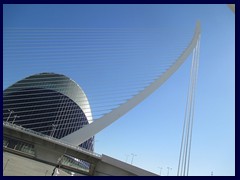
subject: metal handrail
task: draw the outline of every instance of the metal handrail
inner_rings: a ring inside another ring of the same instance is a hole
[[[96,153],[80,147],[78,146],[74,146],[61,141],[62,140],[56,139],[58,138],[51,137],[47,135],[45,135],[41,133],[34,131],[30,129],[25,128],[21,126],[7,122],[3,121],[3,126],[13,128],[11,129],[16,129],[20,131],[22,131],[31,135],[38,136],[44,139],[55,143],[58,144],[65,145],[63,146],[69,147],[77,151],[86,153],[94,156],[101,159],[102,155]]]

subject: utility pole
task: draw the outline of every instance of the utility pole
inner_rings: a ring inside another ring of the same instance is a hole
[[[133,164],[133,160],[134,156],[138,156],[135,154],[131,153],[132,156],[131,165]]]

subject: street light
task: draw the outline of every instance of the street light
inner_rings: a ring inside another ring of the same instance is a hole
[[[129,155],[127,154],[125,154],[126,158],[126,163],[127,163]]]
[[[15,122],[16,118],[19,118],[21,116],[14,115],[14,121],[13,119],[12,124]]]
[[[9,109],[7,110],[10,112],[8,117],[6,121],[7,123],[11,115],[14,111]]]
[[[52,131],[50,136],[53,137],[57,126],[56,124],[52,124]]]
[[[160,170],[159,175],[161,176],[162,167],[158,167]]]
[[[167,167],[168,170],[167,175],[168,177],[169,175],[169,170],[173,170],[172,169],[171,167]]]
[[[93,139],[93,149],[95,149],[95,146],[98,141],[99,143],[99,140]]]
[[[134,156],[138,156],[135,154],[131,153],[132,157],[131,164],[132,166]]]

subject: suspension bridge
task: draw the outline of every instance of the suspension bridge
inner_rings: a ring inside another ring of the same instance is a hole
[[[103,130],[128,112],[140,103],[160,87],[171,75],[175,73],[192,53],[192,62],[189,89],[184,123],[183,128],[182,140],[177,175],[182,176],[188,175],[189,171],[191,145],[194,114],[194,103],[199,61],[200,41],[201,28],[198,21],[193,35],[185,48],[177,52],[176,59],[169,61],[163,61],[161,66],[156,68],[155,72],[145,81],[130,88],[134,93],[127,94],[124,87],[121,92],[120,96],[115,94],[116,89],[109,89],[115,97],[114,100],[105,96],[97,94],[99,97],[114,103],[109,106],[105,102],[102,106],[91,108],[87,97],[83,90],[74,81],[59,76],[27,78],[16,83],[11,86],[4,91],[4,122],[5,150],[8,152],[14,152],[27,157],[56,167],[59,157],[66,155],[81,160],[81,166],[88,166],[88,172],[87,173],[80,169],[72,168],[67,165],[62,165],[62,167],[69,171],[73,171],[88,175],[154,175],[154,174],[104,155],[99,155],[93,152],[94,135]],[[44,62],[48,57],[53,57],[49,64],[56,66],[60,64],[65,64],[66,60],[58,61],[54,56],[55,48],[64,48],[63,44],[68,42],[55,34],[69,34],[68,30],[64,29],[60,30],[46,29],[41,30],[37,29],[10,29],[5,32],[8,35],[4,40],[8,45],[5,49],[5,57],[10,58],[16,58],[17,55],[23,64],[24,69],[31,60],[27,55],[34,55],[36,60],[31,65],[37,66],[37,62],[40,60]],[[96,48],[98,43],[102,43],[101,38],[112,40],[110,34],[116,33],[127,39],[136,32],[129,30],[109,30],[103,29],[101,37],[94,32],[91,36],[96,44],[92,44],[91,38],[88,42],[92,47]],[[97,62],[93,57],[99,54],[87,54],[87,49],[80,55],[74,54],[73,50],[77,47],[86,48],[81,44],[73,46],[69,45],[66,46],[71,54],[68,58],[71,63],[73,57],[86,56],[94,65],[91,71],[95,70],[97,76],[106,75],[102,70],[103,66],[99,66],[101,69],[95,69],[101,61]],[[81,40],[85,38],[84,34],[86,30],[78,30],[71,30],[71,35],[77,35]],[[114,62],[115,70],[119,69],[119,66],[126,67],[130,65],[124,60]],[[27,155],[21,152],[22,148],[27,146],[33,154]],[[20,138],[23,142],[11,146],[10,144]],[[113,80],[122,86],[120,79],[116,80],[119,77],[114,75]],[[119,48],[121,52],[124,47],[115,47],[113,46],[112,52],[117,51]],[[69,39],[75,43],[76,37],[69,35]],[[89,66],[89,62],[85,61],[80,63],[85,68],[84,64]],[[140,80],[145,72],[136,75]],[[19,42],[23,43],[23,38],[25,45],[18,48]],[[74,121],[81,116],[82,121],[80,122]],[[129,42],[127,51],[133,45]],[[56,114],[52,114],[53,109],[57,109]],[[56,98],[58,98],[57,107],[53,107],[56,103]],[[30,53],[25,51],[25,49],[31,49]],[[76,103],[81,110],[78,108],[74,109]],[[50,67],[46,66],[42,69],[46,70]],[[105,89],[103,93],[110,94]],[[88,33],[96,30],[87,30],[87,32]],[[72,67],[75,64],[70,64],[68,68]],[[146,33],[145,30],[137,33]],[[46,48],[42,45],[47,42]],[[68,54],[67,50],[62,56]],[[109,60],[105,57],[105,63]],[[132,83],[128,82],[125,87]],[[105,113],[95,114],[102,111]],[[146,38],[141,40],[146,42]],[[151,67],[157,65],[153,63]],[[118,90],[122,88],[117,86]],[[124,73],[123,69],[119,70]],[[10,41],[13,45],[9,45]],[[54,49],[50,49],[53,45]],[[59,51],[58,55],[62,55]],[[43,43],[46,38],[47,41]],[[104,51],[107,49],[100,49]]]

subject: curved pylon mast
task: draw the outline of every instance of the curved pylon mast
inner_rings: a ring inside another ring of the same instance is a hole
[[[92,123],[62,138],[61,141],[63,141],[69,144],[77,146],[78,145],[84,142],[105,128],[111,124],[124,115],[140,103],[150,95],[162,85],[172,74],[176,72],[179,67],[184,63],[187,58],[193,51],[197,44],[198,40],[200,36],[201,29],[200,26],[200,22],[197,22],[194,35],[191,41],[188,46],[182,53],[175,62],[174,64],[170,66],[168,70],[167,70],[158,78],[154,81],[142,91],[117,108],[112,110],[112,111],[100,118],[96,120]]]

